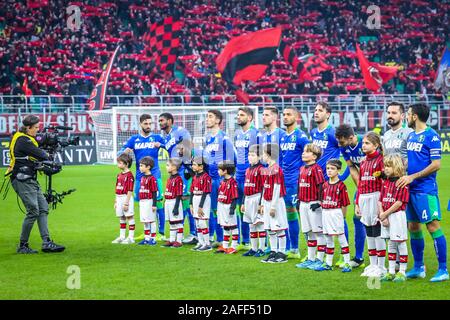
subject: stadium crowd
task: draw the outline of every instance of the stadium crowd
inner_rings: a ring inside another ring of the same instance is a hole
[[[340,94],[367,93],[355,54],[355,42],[359,41],[370,61],[402,66],[398,76],[382,88],[385,93],[434,93],[433,84],[436,69],[445,44],[450,41],[449,4],[444,2],[415,0],[411,1],[394,0],[389,3],[377,0],[372,2],[381,8],[381,29],[369,30],[365,24],[369,16],[366,7],[353,0],[337,1],[298,0],[294,1],[193,1],[126,1],[109,2],[92,0],[69,1],[65,0],[43,1],[28,0],[14,1],[10,0],[0,3],[0,94],[23,94],[22,84],[28,77],[28,85],[34,95],[89,95],[98,77],[118,43],[125,40],[111,75],[108,94],[117,95],[156,95],[160,94],[181,95],[219,95],[230,93],[215,66],[215,59],[230,38],[248,32],[279,25],[283,26],[283,39],[295,48],[298,56],[310,53],[323,55],[334,69],[324,72],[314,81],[301,83],[281,56],[274,61],[264,77],[257,82],[248,84],[246,90],[251,94]],[[179,15],[184,23],[178,60],[173,77],[167,73],[160,78],[150,78],[149,59],[143,53],[143,36],[151,24],[169,15]],[[75,4],[81,8],[81,25],[79,31],[72,31],[67,28],[68,15],[65,8]]]

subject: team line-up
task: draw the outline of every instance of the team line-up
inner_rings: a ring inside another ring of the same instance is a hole
[[[147,114],[140,115],[141,132],[128,140],[119,153],[117,161],[120,172],[117,176],[115,210],[120,222],[120,235],[113,243],[130,244],[135,242],[134,200],[139,202],[140,221],[144,224],[144,234],[140,245],[156,245],[158,240],[165,240],[163,247],[182,248],[183,243],[196,244],[191,250],[201,252],[214,251],[223,254],[236,254],[241,244],[250,248],[242,256],[261,257],[263,263],[284,263],[290,258],[299,258],[299,233],[303,233],[307,241],[307,255],[295,267],[319,271],[332,271],[336,237],[342,253],[336,265],[346,272],[365,267],[361,276],[380,277],[382,281],[404,282],[408,278],[425,278],[423,223],[432,237],[439,266],[430,282],[441,282],[449,279],[446,263],[446,240],[439,223],[441,219],[436,174],[440,168],[441,142],[438,134],[426,124],[431,109],[425,104],[413,104],[406,109],[401,103],[393,102],[388,105],[386,118],[390,128],[382,137],[374,132],[368,132],[363,136],[356,134],[349,125],[344,124],[334,129],[328,122],[332,110],[326,102],[318,102],[315,109],[314,120],[318,126],[310,131],[310,138],[296,125],[300,114],[294,106],[283,109],[282,118],[286,130],[278,128],[278,108],[265,106],[262,117],[264,130],[260,131],[253,126],[253,109],[246,107],[239,108],[236,119],[240,128],[232,140],[220,128],[224,116],[217,110],[207,110],[206,125],[208,131],[203,148],[194,149],[188,130],[174,124],[174,117],[169,112],[159,115],[160,134],[151,133],[151,116]],[[354,197],[354,257],[350,259],[348,227],[345,219],[347,208],[351,203],[344,181],[349,175],[357,187]],[[169,175],[164,193],[158,161],[159,148],[166,148],[170,157],[165,166]],[[408,231],[414,262],[413,266],[407,273],[408,253]],[[184,238],[184,218],[189,217],[190,236]],[[130,169],[133,161],[131,152],[136,158],[136,180]],[[163,239],[166,220],[170,228],[169,239]],[[364,249],[366,241],[369,258],[368,267],[364,262]],[[342,163],[339,159],[342,155],[348,167],[341,176]],[[388,269],[384,266],[388,252]],[[127,223],[129,232],[126,238]]]

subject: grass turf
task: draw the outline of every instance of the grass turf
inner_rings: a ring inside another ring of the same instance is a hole
[[[403,284],[381,283],[379,289],[372,289],[376,284],[368,285],[367,278],[360,277],[361,270],[357,269],[346,275],[337,270],[329,272],[318,272],[294,268],[298,260],[291,260],[287,263],[278,265],[260,263],[258,258],[248,257],[215,255],[211,252],[199,253],[190,251],[191,245],[180,248],[142,247],[135,245],[114,245],[110,242],[118,236],[118,221],[113,210],[115,177],[118,171],[114,166],[66,166],[62,172],[54,177],[54,187],[59,191],[76,188],[76,192],[66,198],[56,211],[51,211],[49,218],[49,227],[52,238],[57,242],[66,245],[66,252],[58,254],[19,255],[15,252],[24,215],[17,208],[16,195],[11,188],[7,200],[1,202],[0,255],[2,270],[0,274],[0,299],[221,299],[369,299],[449,299],[450,282],[432,284],[428,281],[438,268],[431,236],[425,231],[425,262],[428,270],[426,279],[410,280]],[[441,169],[438,174],[439,190],[443,218],[442,229],[449,239],[450,229],[447,208],[450,192],[450,156],[444,156]],[[71,275],[67,268],[74,265],[79,267],[81,288],[73,290],[66,288]],[[32,248],[39,249],[41,243],[36,225],[29,242]],[[350,247],[353,254],[353,228],[352,215],[348,214],[347,219],[350,231]],[[143,229],[136,209],[136,235],[141,234]],[[304,238],[300,235],[302,257],[307,253]],[[353,184],[348,178],[347,184],[352,195],[354,190]],[[413,259],[410,251],[410,267]]]

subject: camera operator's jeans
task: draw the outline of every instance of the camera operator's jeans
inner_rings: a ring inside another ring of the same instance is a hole
[[[21,235],[20,238],[21,243],[25,243],[28,242],[31,231],[36,220],[37,220],[38,225],[41,237],[43,241],[48,241],[49,236],[47,220],[48,214],[48,204],[37,181],[31,179],[23,182],[14,179],[12,182],[12,186],[21,199],[26,209],[26,216],[23,222]]]

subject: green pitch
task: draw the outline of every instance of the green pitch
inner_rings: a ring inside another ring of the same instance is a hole
[[[258,258],[235,256],[217,256],[210,252],[199,253],[190,251],[191,245],[180,248],[142,247],[135,245],[115,245],[110,242],[117,237],[119,224],[113,209],[115,178],[118,171],[115,166],[88,166],[66,167],[62,172],[54,177],[54,186],[59,191],[76,188],[76,192],[66,198],[56,211],[50,212],[49,227],[53,240],[66,246],[66,252],[59,254],[17,255],[15,251],[18,243],[23,215],[17,207],[16,196],[12,188],[6,201],[0,201],[1,222],[0,227],[0,299],[224,299],[421,299],[449,299],[450,282],[433,284],[428,281],[438,268],[431,237],[426,231],[425,262],[428,270],[426,279],[410,280],[403,284],[389,283],[367,283],[367,278],[360,277],[361,270],[357,269],[346,275],[337,270],[329,272],[319,272],[295,269],[296,260],[289,260],[287,264],[275,265],[260,263]],[[450,241],[450,221],[447,210],[447,203],[450,197],[450,157],[446,156],[442,161],[442,167],[438,174],[441,205],[443,220],[442,229]],[[40,249],[41,242],[36,224],[29,243],[32,248]],[[67,289],[73,284],[74,270],[79,270],[80,289]],[[353,230],[352,214],[347,219],[350,230],[350,247],[353,251]],[[143,229],[136,209],[136,235],[141,235]],[[302,257],[306,252],[305,240],[300,236]],[[352,195],[354,188],[349,179],[347,184]],[[413,260],[410,251],[410,267]]]

